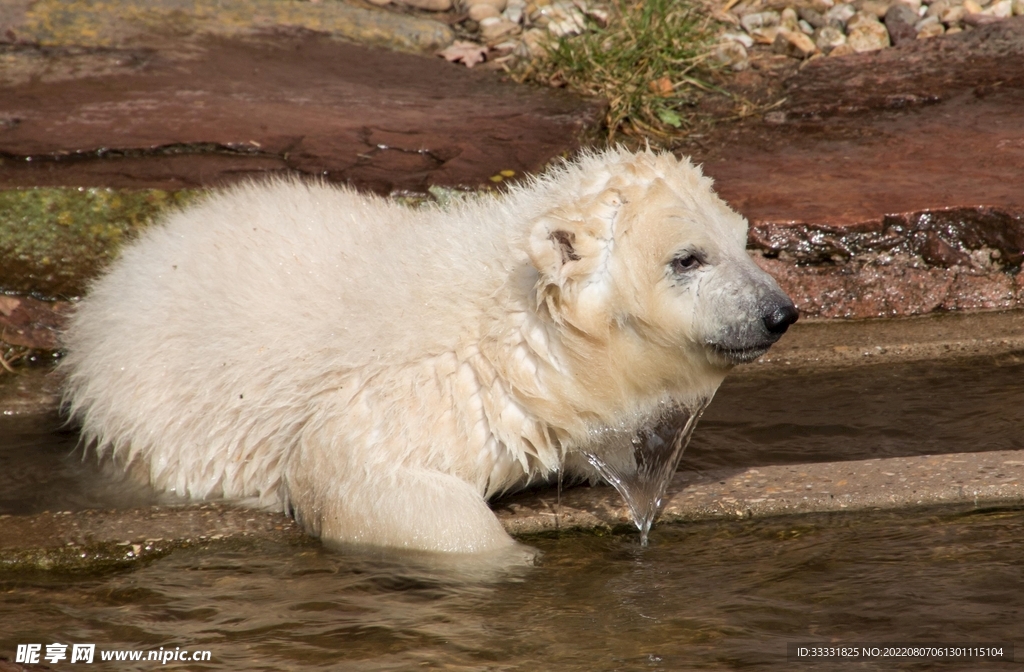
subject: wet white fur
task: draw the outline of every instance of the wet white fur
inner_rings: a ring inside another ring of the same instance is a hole
[[[500,198],[481,197],[453,207],[414,209],[342,188],[290,181],[236,187],[210,197],[147,231],[90,290],[65,337],[66,402],[88,442],[141,470],[155,487],[193,499],[226,498],[291,511],[312,533],[340,541],[450,551],[481,551],[512,543],[485,503],[487,497],[554,474],[565,457],[569,470],[586,471],[575,454],[601,426],[643,423],[665,397],[688,398],[714,391],[728,369],[704,347],[711,335],[728,327],[747,284],[763,277],[744,252],[746,222],[716,197],[698,169],[669,155],[612,150],[583,156]],[[706,274],[684,284],[668,270],[674,255],[694,244],[713,251]],[[572,256],[560,242],[558,231],[572,233]]]

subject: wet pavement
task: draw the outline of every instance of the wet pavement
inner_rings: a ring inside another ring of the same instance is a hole
[[[728,518],[738,519],[816,512],[883,510],[940,505],[955,505],[979,508],[995,505],[1012,505],[1024,502],[1024,451],[1010,450],[811,464],[763,466],[756,468],[677,473],[669,485],[660,521],[666,523]],[[528,534],[563,529],[618,528],[632,526],[629,510],[613,487],[603,486],[565,490],[560,496],[550,491],[528,493],[501,501],[495,511],[512,534]]]

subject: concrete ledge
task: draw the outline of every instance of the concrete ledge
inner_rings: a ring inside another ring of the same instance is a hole
[[[752,364],[739,367],[732,375],[742,375],[765,369],[776,370],[781,367],[817,369],[930,360],[944,360],[1003,355],[1024,351],[1024,310],[993,312],[935,313],[929,315],[889,319],[842,320],[812,320],[799,322],[763,357]]]
[[[30,516],[0,516],[0,570],[17,571],[48,570],[71,571],[129,567],[164,555],[174,549],[217,541],[272,539],[300,543],[309,539],[294,522],[283,515],[217,504],[204,504],[182,507],[154,507],[146,509],[44,513]]]
[[[987,452],[766,467],[698,473],[679,472],[670,485],[660,523],[761,517],[816,512],[900,509],[919,506],[956,504],[974,506],[1024,503],[1024,450]],[[570,489],[562,493],[560,506],[555,491],[527,493],[498,502],[495,507],[500,520],[511,534],[521,535],[576,528],[613,528],[632,525],[629,513],[617,492],[610,486]]]
[[[658,524],[724,519],[749,518],[815,512],[886,510],[938,505],[980,506],[1024,504],[1024,451],[988,452],[769,467],[699,473],[679,473],[672,483]],[[0,516],[0,571],[90,571],[127,568],[162,556],[175,549],[209,543],[266,539],[299,544],[310,541],[295,523],[283,515],[215,503],[180,507],[154,507],[147,509],[45,513],[31,516]],[[609,486],[567,488],[560,497],[551,489],[525,493],[495,502],[494,509],[506,530],[517,536],[573,529],[632,529],[628,512],[617,492]]]

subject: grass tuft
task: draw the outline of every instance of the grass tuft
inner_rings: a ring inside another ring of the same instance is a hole
[[[567,88],[582,94],[604,97],[610,103],[605,122],[609,142],[621,134],[661,143],[684,133],[695,124],[692,109],[698,91],[714,88],[700,78],[709,71],[707,60],[713,35],[710,15],[686,0],[613,0],[611,17],[605,27],[588,18],[588,30],[582,34],[555,39],[547,45],[548,57],[533,61],[519,78]]]

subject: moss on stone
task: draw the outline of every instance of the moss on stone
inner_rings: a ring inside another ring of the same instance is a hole
[[[0,291],[37,295],[44,298],[71,298],[83,294],[88,282],[116,257],[122,244],[130,239],[162,212],[179,207],[194,199],[197,192],[188,190],[173,192],[158,190],[122,190],[91,188],[38,188],[0,191],[0,258],[5,260],[0,269]]]

